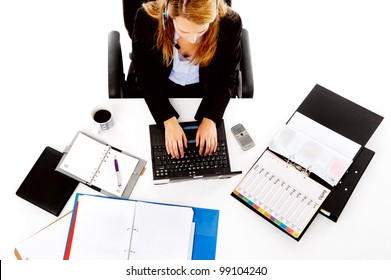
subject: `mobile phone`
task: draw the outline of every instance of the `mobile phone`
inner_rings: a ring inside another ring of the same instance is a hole
[[[236,139],[243,150],[247,150],[255,146],[255,144],[253,140],[245,128],[241,123],[239,123],[231,128],[231,131]]]

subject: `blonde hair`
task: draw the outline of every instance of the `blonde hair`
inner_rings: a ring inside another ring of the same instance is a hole
[[[195,54],[192,58],[192,63],[197,64],[201,66],[205,66],[209,65],[213,58],[217,48],[217,40],[219,32],[219,20],[227,14],[230,10],[225,1],[215,0],[157,0],[144,3],[143,7],[147,13],[158,21],[158,28],[156,32],[156,46],[160,49],[162,49],[164,66],[168,66],[172,63],[174,55],[173,44],[172,39],[174,38],[175,30],[172,19],[179,16],[183,17],[190,21],[200,25],[210,23],[208,30],[202,35],[201,40],[197,47]],[[163,20],[163,13],[167,11],[167,17]],[[162,25],[165,24],[165,31]],[[168,8],[166,6],[168,1]]]

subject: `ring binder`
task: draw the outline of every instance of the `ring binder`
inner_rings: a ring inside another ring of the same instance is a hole
[[[307,177],[310,176],[311,172],[311,164],[309,167],[305,168],[298,164],[294,162],[295,155],[290,155],[286,160],[286,166],[288,169],[289,165],[291,165],[297,170],[305,174]]]
[[[312,168],[311,164],[310,166],[306,168],[305,172],[307,176],[310,176],[311,172],[311,166]]]
[[[124,259],[151,260],[168,259],[172,260],[187,259],[211,260],[215,258],[218,221],[219,210],[157,203],[83,194],[76,194],[73,214],[71,219],[64,259],[80,260],[107,259],[117,260]]]
[[[243,179],[234,190],[232,195],[241,202],[292,237],[298,241],[310,224],[330,191],[325,187],[307,176],[310,168],[304,168],[293,162],[288,163],[287,159],[283,159],[271,151],[266,149]]]
[[[108,157],[109,157],[110,153],[111,146],[107,145],[108,148],[103,150],[103,152],[100,158],[100,162],[98,167],[96,168],[94,168],[95,173],[93,173],[92,177],[91,177],[89,182],[86,183],[91,186],[93,185],[92,182],[96,181],[96,179],[99,175],[101,171],[101,169],[100,169],[103,163],[104,164],[106,162]]]
[[[242,203],[298,241],[304,233],[319,211],[330,219],[336,222],[366,168],[375,153],[364,147],[384,118],[319,85],[315,86],[290,118],[282,130],[278,132],[264,152],[231,194]],[[275,181],[276,185],[252,178],[261,176],[256,170],[258,166],[263,166],[277,169],[273,173],[281,177],[282,181],[287,180],[286,186]],[[258,193],[265,193],[267,198],[274,200],[271,204],[273,209],[265,207],[266,202],[257,197]],[[287,168],[279,169],[281,164],[273,165],[274,160],[284,163]],[[302,187],[307,185],[308,189],[304,193]],[[299,177],[302,172],[307,176]],[[292,202],[292,197],[299,199]],[[308,211],[303,215],[302,209]],[[300,192],[293,192],[296,188]]]

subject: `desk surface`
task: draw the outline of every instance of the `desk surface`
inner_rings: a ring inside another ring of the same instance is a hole
[[[97,25],[105,11],[119,12],[120,6],[100,7],[99,12],[91,16],[92,23],[85,24],[83,13],[89,8],[80,6],[81,12],[74,14],[73,20],[79,24],[67,26],[56,22],[53,16],[34,21],[28,26],[18,26],[7,33],[17,43],[6,48],[1,54],[6,77],[0,85],[2,94],[8,95],[1,111],[2,128],[1,145],[2,149],[0,211],[2,226],[0,241],[0,259],[14,259],[13,250],[18,243],[54,220],[54,216],[30,204],[16,196],[15,192],[45,146],[63,150],[70,142],[78,130],[94,133],[89,111],[96,105],[103,103],[112,105],[115,116],[115,126],[98,136],[105,141],[148,160],[146,172],[139,180],[131,198],[220,209],[220,219],[216,259],[391,259],[391,225],[388,213],[391,190],[389,182],[389,164],[391,136],[389,103],[385,101],[391,89],[389,77],[391,43],[383,38],[387,33],[386,26],[390,26],[390,18],[382,13],[387,9],[369,8],[378,16],[361,24],[359,15],[367,12],[368,7],[357,5],[357,13],[351,14],[348,6],[333,4],[323,7],[325,13],[320,15],[316,12],[319,7],[310,5],[305,9],[286,3],[300,21],[296,22],[287,13],[282,16],[276,3],[266,7],[253,0],[258,9],[248,9],[237,0],[235,6],[242,14],[251,36],[255,83],[255,98],[250,100],[231,100],[225,114],[225,118],[232,169],[246,172],[266,147],[276,131],[283,125],[316,83],[321,85],[385,117],[383,122],[366,146],[377,152],[336,224],[319,214],[299,243],[295,241],[275,228],[231,197],[230,193],[243,175],[226,180],[195,181],[158,186],[152,184],[148,126],[153,120],[144,100],[107,100],[107,33],[115,26],[121,26],[122,14],[109,24]],[[230,127],[239,122],[243,123],[257,144],[250,151],[242,151],[229,131]],[[199,100],[176,100],[172,101],[181,115],[181,120],[192,120]],[[44,19],[51,20],[57,30],[46,34]],[[335,10],[332,23],[323,24],[327,14]],[[279,23],[282,19],[267,14],[278,11],[286,24]],[[269,30],[257,30],[259,17],[261,26],[274,27]],[[78,192],[92,192],[86,187],[79,185]],[[73,196],[62,213],[72,208]],[[69,15],[58,15],[60,21],[66,21]],[[313,20],[314,26],[305,25],[305,20]],[[71,40],[79,40],[81,44],[73,44]],[[253,14],[259,10],[263,17]],[[308,9],[318,16],[312,17]],[[345,20],[348,13],[351,21]]]

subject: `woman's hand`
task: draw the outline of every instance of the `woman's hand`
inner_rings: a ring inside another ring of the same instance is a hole
[[[199,154],[202,155],[209,155],[215,152],[217,148],[217,131],[215,122],[207,118],[204,118],[201,123],[197,131],[196,136],[196,144],[199,148]]]
[[[187,139],[185,134],[181,126],[180,126],[176,117],[172,117],[164,122],[165,132],[165,144],[167,153],[173,157],[179,159],[179,158],[184,156],[184,148],[187,148]]]

